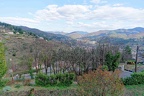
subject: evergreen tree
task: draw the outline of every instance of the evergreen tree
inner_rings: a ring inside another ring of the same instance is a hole
[[[114,72],[116,68],[118,68],[119,63],[120,53],[116,53],[114,56],[112,53],[108,52],[106,55],[105,64],[108,68],[109,71],[113,71]]]
[[[6,70],[7,70],[5,57],[4,46],[1,42],[0,45],[0,80],[6,72]]]

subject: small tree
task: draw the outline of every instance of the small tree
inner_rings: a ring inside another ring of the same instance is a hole
[[[106,66],[107,64],[108,68],[109,71],[113,71],[113,73],[115,69],[118,68],[120,56],[120,53],[116,53],[114,56],[112,53],[108,52],[106,55],[105,64]]]

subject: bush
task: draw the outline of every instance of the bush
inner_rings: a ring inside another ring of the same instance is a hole
[[[124,87],[122,83],[120,78],[119,77],[119,71],[110,72],[105,70],[104,71],[100,68],[99,68],[95,71],[91,71],[87,74],[82,75],[84,76],[79,76],[78,79],[78,84],[80,89],[78,91],[79,95],[82,96],[119,96],[123,95]]]
[[[37,74],[35,80],[36,85],[45,86],[70,86],[72,83],[75,77],[75,74],[71,73],[58,74],[54,75],[48,76],[44,74],[40,73],[41,74]]]
[[[44,86],[48,85],[49,78],[48,77],[48,76],[42,73],[38,73],[40,74],[37,74],[35,78],[35,82],[37,85]]]
[[[58,82],[56,81],[58,81],[55,75],[50,75],[52,76],[47,77],[49,76],[46,77],[49,78],[50,82],[49,82],[51,86],[53,86],[57,85]]]
[[[6,85],[8,82],[9,81],[5,79],[1,79],[3,80],[0,80],[0,87],[2,87],[6,86]]]
[[[108,66],[107,65],[103,65],[101,69],[104,71],[105,70],[109,71],[108,70]]]
[[[12,90],[11,89],[11,87],[9,86],[7,86],[3,88],[3,90],[4,92]]]
[[[140,72],[132,74],[131,73],[131,77],[129,77],[122,79],[125,86],[126,85],[133,85],[144,84],[144,72]]]
[[[18,84],[17,85],[16,83],[15,88],[19,88],[23,85]]]

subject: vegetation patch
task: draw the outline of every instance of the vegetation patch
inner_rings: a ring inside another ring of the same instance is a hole
[[[40,86],[48,86],[46,87],[53,86],[70,86],[72,84],[75,77],[75,74],[71,73],[67,73],[52,75],[48,76],[48,75],[42,73],[38,73],[40,74],[37,74],[35,79],[35,83]]]
[[[97,69],[94,73],[94,71],[89,72],[88,74],[84,74],[84,75],[79,77],[78,80],[78,84],[80,88],[79,89],[79,95],[82,96],[123,96],[124,87],[118,74],[119,74],[119,71],[111,72],[104,70],[104,71],[100,69]]]
[[[144,86],[143,84],[138,84],[140,85],[127,85],[125,86],[126,90],[125,91],[125,95],[123,96],[144,96],[144,90],[143,92]]]
[[[131,77],[124,78],[123,81],[124,85],[133,85],[144,84],[144,72],[137,72],[139,73],[135,73],[131,74]]]
[[[0,42],[0,79],[3,77],[6,72],[7,69],[5,57],[5,52],[3,43]]]

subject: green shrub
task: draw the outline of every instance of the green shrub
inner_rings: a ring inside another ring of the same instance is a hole
[[[15,88],[19,88],[23,85],[18,84],[17,85],[16,83]]]
[[[7,79],[4,79],[0,80],[0,87],[2,87],[6,86],[6,85],[8,81]]]
[[[50,75],[52,76],[48,76],[46,77],[50,78],[50,82],[49,82],[51,86],[53,86],[57,85],[58,82],[56,81],[58,81],[56,77],[58,76],[54,75]]]
[[[11,89],[11,87],[9,86],[7,86],[3,88],[3,90],[4,92],[12,90]]]
[[[44,86],[48,85],[49,78],[48,77],[48,76],[42,73],[38,73],[40,74],[37,74],[35,78],[35,82],[37,85]]]
[[[144,72],[137,72],[139,73],[134,73],[130,76],[132,77],[128,77],[123,79],[122,78],[124,85],[133,85],[144,84]]]
[[[54,75],[48,76],[44,74],[40,73],[41,74],[37,74],[35,80],[36,85],[43,86],[48,86],[46,87],[51,86],[70,86],[72,83],[75,77],[75,74],[71,73],[58,74]]]
[[[75,76],[75,74],[74,73],[70,73],[69,76],[70,80],[74,80]]]
[[[61,74],[61,79],[60,77],[58,86],[70,86],[72,84],[75,77],[75,74],[73,73],[64,73],[66,74]]]
[[[108,66],[106,65],[104,65],[100,68],[103,70],[108,70]]]

